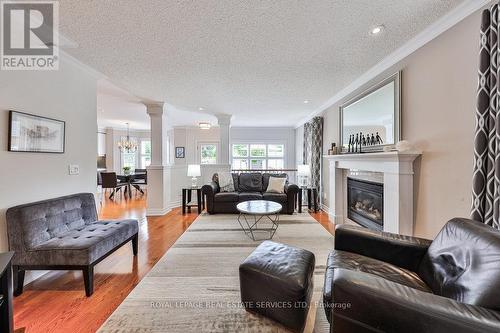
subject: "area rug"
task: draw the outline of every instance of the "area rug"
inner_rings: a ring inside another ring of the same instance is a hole
[[[140,282],[102,326],[99,332],[243,332],[289,332],[286,328],[264,317],[246,312],[240,303],[238,266],[262,241],[253,241],[243,233],[238,224],[236,215],[214,215],[202,214],[195,221]],[[321,298],[325,266],[328,254],[333,248],[333,236],[308,214],[281,215],[279,226],[273,238],[274,241],[310,250],[316,255],[316,265],[314,275],[314,291],[305,332],[329,332],[329,327],[321,303]],[[267,235],[258,233],[256,237],[263,238]]]

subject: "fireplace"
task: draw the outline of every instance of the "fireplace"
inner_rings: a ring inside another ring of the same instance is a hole
[[[382,231],[384,223],[383,220],[383,208],[384,204],[383,195],[383,184],[364,180],[349,178],[348,176],[347,181],[347,202],[348,218],[357,223],[367,228]]]

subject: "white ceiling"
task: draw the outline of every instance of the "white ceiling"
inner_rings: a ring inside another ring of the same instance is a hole
[[[66,50],[72,55],[106,75],[109,79],[142,99],[167,102],[181,118],[189,118],[187,111],[197,111],[201,106],[209,113],[228,113],[234,115],[234,126],[292,126],[397,48],[463,1],[459,0],[317,0],[301,1],[279,0],[259,1],[251,0],[155,1],[117,0],[98,1],[66,0],[60,2],[60,17],[61,33],[78,44],[77,48]],[[137,101],[128,101],[114,112],[115,121],[120,121],[133,112],[131,107]],[[384,33],[374,36],[369,34],[370,29],[379,24],[385,25]],[[113,95],[99,98],[106,113]],[[303,104],[306,99],[312,102]]]
[[[140,99],[125,90],[118,87],[105,79],[100,79],[97,85],[97,112],[98,128],[104,128],[108,127],[125,129],[127,121],[130,125],[130,128],[134,130],[146,130],[150,129],[150,117],[147,115],[145,106]],[[171,105],[167,105],[166,109],[168,122],[168,126],[191,126],[196,125],[200,122],[208,122],[213,125],[217,125],[217,119],[212,115],[200,112],[180,111]]]

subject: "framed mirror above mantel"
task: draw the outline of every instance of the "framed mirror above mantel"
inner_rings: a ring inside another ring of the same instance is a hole
[[[349,139],[358,140],[361,152],[378,152],[388,148],[393,148],[396,143],[401,140],[401,72],[397,72],[379,83],[373,86],[341,105],[339,111],[340,119],[339,140],[342,153],[360,153],[349,148]],[[361,143],[361,136],[366,138],[365,144]]]

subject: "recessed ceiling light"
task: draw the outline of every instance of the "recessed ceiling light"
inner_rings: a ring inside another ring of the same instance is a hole
[[[379,25],[374,27],[373,27],[370,32],[373,36],[374,35],[381,33],[384,29],[384,26],[383,25]]]
[[[200,122],[199,124],[199,128],[202,129],[207,130],[211,128],[211,124],[207,122]]]
[[[199,107],[198,109],[199,111],[203,111],[206,109],[202,107]]]
[[[307,100],[304,100],[303,103],[305,104],[307,104],[311,101]]]

